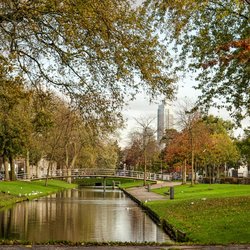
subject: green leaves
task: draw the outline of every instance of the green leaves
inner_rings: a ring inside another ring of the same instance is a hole
[[[160,1],[148,0],[147,5],[149,10],[154,9],[154,15],[164,17],[159,21],[164,23],[168,30],[164,33],[169,44],[175,43],[175,47],[179,61],[182,70],[188,70],[197,72],[198,86],[195,87],[202,92],[197,105],[202,105],[208,109],[211,105],[227,108],[238,123],[245,117],[249,117],[250,112],[249,105],[250,73],[249,69],[250,61],[250,44],[249,40],[250,28],[250,5],[248,1],[231,0],[217,1],[204,1],[196,0],[174,1]]]
[[[28,112],[29,98],[29,92],[25,90],[23,84],[19,78],[13,78],[9,77],[2,71],[0,78],[0,124],[1,122],[0,131],[0,153],[8,157],[12,157],[17,155],[21,153],[28,142],[27,136],[30,131],[30,124],[24,111]]]
[[[132,97],[142,86],[152,97],[158,94],[164,94],[171,99],[174,90],[172,77],[168,75],[166,70],[168,63],[164,46],[160,44],[147,17],[141,8],[132,8],[130,1],[126,0],[88,0],[84,1],[76,0],[68,0],[54,1],[54,0],[19,2],[8,0],[1,5],[0,24],[0,36],[1,40],[0,45],[1,51],[6,51],[2,55],[6,61],[15,65],[16,72],[23,72],[29,81],[36,86],[42,85],[51,90],[57,89],[70,97],[76,106],[84,102],[88,104],[81,106],[82,112],[89,117],[97,115],[105,121],[110,122],[114,117],[111,113],[119,113],[127,97]],[[89,101],[88,96],[96,98]]]

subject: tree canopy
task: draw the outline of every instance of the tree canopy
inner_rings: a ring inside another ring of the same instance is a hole
[[[14,180],[15,178],[13,159],[17,156],[24,152],[29,143],[29,138],[32,125],[27,115],[29,109],[30,93],[24,89],[21,79],[17,77],[13,79],[5,79],[6,73],[4,68],[0,67],[0,156],[3,156],[4,163],[9,160],[11,167],[11,179]],[[5,173],[7,169],[7,167],[5,163]],[[8,181],[9,176],[6,177]]]
[[[195,163],[195,171],[202,170],[207,176],[209,168],[215,170],[216,167],[216,175],[219,180],[220,177],[221,169],[225,169],[225,166],[233,166],[239,162],[241,156],[238,148],[234,141],[230,137],[226,128],[228,128],[228,123],[217,117],[210,116],[202,118],[193,121],[192,130],[192,138],[190,138],[190,131],[189,127],[185,128],[181,131],[175,134],[171,144],[168,145],[165,149],[165,160],[173,165],[178,164],[185,165],[185,161],[192,167],[192,162]],[[182,169],[182,173],[186,170]]]
[[[152,95],[161,93],[169,97],[173,94],[174,88],[172,84],[173,80],[169,78],[165,67],[169,64],[166,59],[167,51],[159,42],[142,9],[133,7],[131,1],[127,0],[59,0],[27,0],[23,1],[9,0],[2,0],[0,6],[0,61],[12,65],[14,72],[24,74],[28,84],[32,84],[38,87],[60,91],[72,99],[74,105],[80,106],[85,118],[93,118],[103,123],[107,120],[111,123],[116,120],[128,93],[132,95],[137,92],[141,86]]]
[[[248,168],[250,168],[250,153],[249,155],[250,149],[250,132],[249,130],[245,130],[244,137],[240,140],[237,142],[237,146],[238,146],[241,153],[243,163],[247,163],[248,164]]]
[[[250,113],[250,18],[250,0],[244,0],[167,0],[147,0],[146,3],[150,13],[154,16],[162,29],[162,33],[170,44],[174,46],[180,62],[176,64],[178,69],[185,71],[189,70],[197,73],[198,86],[195,87],[202,91],[198,103],[207,108],[213,105],[220,107],[226,107],[239,123],[245,117],[249,117]]]

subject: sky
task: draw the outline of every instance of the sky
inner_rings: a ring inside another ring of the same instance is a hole
[[[140,120],[143,118],[155,118],[152,124],[153,128],[157,129],[157,113],[158,105],[162,102],[162,98],[160,98],[150,105],[149,101],[149,97],[142,93],[140,93],[134,101],[129,102],[128,106],[124,108],[123,114],[125,121],[125,128],[119,131],[120,135],[119,145],[124,148],[129,141],[128,138],[129,133],[139,128],[139,126],[135,119]],[[199,91],[193,88],[197,83],[192,76],[186,76],[188,77],[177,82],[178,87],[178,91],[176,97],[176,101],[172,102],[172,107],[174,115],[174,118],[176,118],[175,114],[178,109],[178,103],[186,99],[194,103],[197,101],[199,95]],[[227,120],[231,120],[230,116],[226,110],[220,110],[213,108],[209,113]],[[235,132],[235,136],[243,135],[243,129],[237,129]],[[249,119],[242,122],[243,128],[249,126]],[[142,3],[144,0],[135,0],[135,4],[136,6]]]
[[[152,122],[152,127],[156,129],[157,127],[157,113],[158,105],[162,102],[162,98],[159,98],[150,104],[148,95],[147,97],[144,93],[139,93],[134,101],[129,102],[128,106],[124,108],[123,114],[125,121],[125,128],[119,131],[120,135],[119,145],[122,147],[125,147],[129,140],[128,137],[130,132],[140,128],[136,120],[151,118],[156,118]],[[194,102],[196,101],[198,96],[198,92],[192,87],[197,83],[190,77],[178,82],[177,83],[178,87],[178,91],[176,96],[176,100],[172,102],[172,107],[174,115],[178,108],[178,102],[179,102],[185,99],[191,100]]]
[[[140,93],[134,101],[129,102],[128,106],[124,108],[123,114],[125,121],[125,128],[119,131],[120,139],[118,140],[120,147],[124,148],[128,144],[129,140],[129,133],[136,130],[141,128],[136,121],[136,119],[140,121],[141,119],[146,118],[155,118],[152,123],[152,128],[156,130],[157,128],[157,113],[158,105],[162,102],[162,98],[160,98],[154,102],[155,103],[150,104],[149,99],[144,93]],[[192,77],[188,77],[178,82],[177,81],[178,91],[176,96],[176,100],[172,102],[172,107],[174,115],[174,119],[176,119],[176,113],[178,110],[178,104],[186,99],[194,103],[198,100],[199,92],[193,88],[197,83]],[[209,111],[209,113],[222,118],[226,120],[231,120],[230,116],[227,111],[223,110],[219,110],[214,108]],[[234,134],[236,137],[243,135],[243,128],[247,127],[250,123],[249,119],[247,120],[243,120],[242,124],[242,128],[237,129]]]

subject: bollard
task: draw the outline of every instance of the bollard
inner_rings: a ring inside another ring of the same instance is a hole
[[[174,187],[170,187],[170,199],[174,199]]]
[[[148,191],[149,193],[150,191],[150,187],[151,189],[150,184],[147,185]]]
[[[106,177],[104,177],[103,180],[103,189],[105,193],[106,190]]]

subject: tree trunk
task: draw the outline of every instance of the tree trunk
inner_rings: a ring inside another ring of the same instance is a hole
[[[15,168],[14,161],[12,156],[10,156],[9,159],[11,171],[11,181],[15,181],[16,179]]]
[[[10,179],[9,172],[9,166],[8,161],[6,155],[3,156],[3,161],[5,173],[5,178],[3,178],[7,181],[11,180]]]
[[[29,181],[30,177],[30,167],[29,154],[29,150],[27,150],[26,155],[26,179],[28,179]]]
[[[147,170],[146,165],[146,150],[144,150],[144,186],[146,186],[146,168]]]
[[[209,166],[209,181],[211,185],[212,181],[212,172],[211,174],[212,170],[211,172],[212,168],[211,170],[212,166],[213,165]]]
[[[182,184],[186,184],[186,158],[183,163],[182,170]]]
[[[72,169],[74,169],[75,163],[77,159],[78,155],[78,153],[75,153],[75,154],[71,162],[68,170],[68,174],[69,178],[68,178],[67,182],[71,184],[72,180]]]
[[[39,172],[38,163],[36,163],[36,178],[40,177],[39,176]]]
[[[72,179],[71,175],[72,173],[71,168],[68,168],[67,171],[67,183],[71,184],[72,183]]]
[[[197,171],[197,166],[198,164],[196,159],[195,158],[194,167],[194,183],[197,184],[198,183],[197,178],[197,173],[196,175]]]
[[[217,169],[217,180],[221,179],[220,178],[220,166],[218,164]]]
[[[228,177],[227,164],[225,161],[224,170],[224,177]]]
[[[195,185],[194,184],[194,154],[193,145],[192,147],[192,151],[191,166],[191,186]]]
[[[193,137],[193,133],[192,128],[190,132],[191,138],[191,186],[195,185],[194,184],[194,148]]]
[[[67,182],[71,184],[72,180],[72,169],[74,169],[75,163],[82,147],[80,147],[78,151],[76,148],[76,144],[74,142],[74,155],[70,163],[69,162],[69,157],[67,144],[66,143],[65,150],[65,160],[67,175]]]
[[[205,176],[203,177],[207,178],[208,176],[208,166],[209,165],[205,164]]]
[[[48,185],[48,181],[50,169],[52,168],[52,162],[53,161],[49,160],[49,165],[48,165],[46,179],[45,184],[46,188]]]

